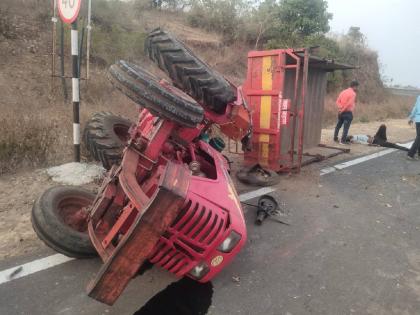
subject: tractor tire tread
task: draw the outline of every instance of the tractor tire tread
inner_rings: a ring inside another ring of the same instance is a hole
[[[153,115],[173,121],[185,127],[194,128],[197,124],[201,123],[204,118],[204,110],[200,105],[186,95],[183,97],[170,92],[160,84],[156,77],[146,71],[135,65],[122,60],[111,66],[109,71],[111,80],[114,86],[135,102],[149,110]]]
[[[225,114],[227,104],[235,100],[235,95],[231,85],[220,75],[197,57],[182,43],[170,34],[160,29],[155,29],[147,37],[145,43],[145,51],[149,58],[153,61],[164,71],[168,74],[176,86],[182,89],[193,98],[211,110],[219,114]]]
[[[118,164],[121,162],[123,149],[127,145],[116,134],[113,127],[116,124],[123,126],[127,129],[127,136],[129,128],[134,124],[130,120],[113,114],[109,112],[101,112],[95,114],[87,123],[84,130],[84,141],[87,149],[90,154],[95,160],[100,161],[105,169],[110,169],[114,164]]]

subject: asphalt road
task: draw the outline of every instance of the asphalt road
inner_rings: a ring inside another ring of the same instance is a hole
[[[350,314],[420,314],[420,162],[405,161],[404,153],[395,152],[321,177],[300,175],[284,179],[272,195],[279,199],[289,213],[287,220],[291,225],[285,225],[272,221],[267,221],[261,226],[253,226],[254,212],[252,206],[245,209],[248,222],[248,244],[233,263],[213,282],[213,293],[208,314],[257,314],[272,315],[329,314],[333,315]],[[103,305],[87,297],[84,290],[86,284],[100,266],[99,260],[73,261],[0,285],[0,315],[35,314],[132,314],[165,287],[176,280],[166,272],[155,268],[132,281],[129,287],[113,307]],[[54,253],[38,252],[29,257],[20,257],[11,261],[0,262],[0,270]],[[191,294],[180,290],[179,296]],[[191,296],[192,300],[200,297]]]

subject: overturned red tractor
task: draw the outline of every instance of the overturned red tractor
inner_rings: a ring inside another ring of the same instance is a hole
[[[171,79],[173,84],[156,78],[136,65],[123,61],[118,62],[110,68],[110,77],[115,86],[140,106],[138,122],[129,129],[129,139],[122,137],[121,141],[127,141],[120,164],[112,164],[119,159],[118,148],[111,147],[107,151],[107,141],[101,141],[101,132],[90,129],[87,138],[91,140],[96,135],[98,140],[90,143],[90,149],[110,168],[96,196],[80,188],[60,186],[47,190],[34,204],[32,218],[34,228],[39,236],[47,245],[64,254],[75,257],[87,257],[99,254],[103,261],[103,265],[96,277],[88,286],[88,294],[99,301],[112,305],[120,295],[130,280],[138,274],[147,263],[158,265],[179,277],[187,276],[202,282],[209,281],[231,261],[243,246],[246,240],[246,227],[240,203],[229,174],[229,163],[221,153],[224,145],[221,138],[208,136],[210,126],[218,123],[230,138],[247,139],[251,130],[248,110],[240,89],[235,87],[197,58],[183,44],[166,32],[159,29],[150,33],[145,44],[147,54]]]

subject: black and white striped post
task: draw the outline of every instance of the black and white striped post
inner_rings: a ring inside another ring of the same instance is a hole
[[[73,133],[74,155],[74,162],[80,162],[80,121],[79,108],[80,108],[79,71],[78,61],[79,57],[78,36],[77,21],[74,21],[71,25],[71,44],[72,66],[72,91],[73,113]]]
[[[71,44],[72,66],[72,92],[73,114],[73,133],[74,155],[74,162],[80,162],[80,119],[79,115],[80,99],[79,81],[80,77],[79,64],[79,51],[77,23],[77,19],[81,6],[82,0],[58,0],[57,5],[59,14],[63,22],[71,25]]]

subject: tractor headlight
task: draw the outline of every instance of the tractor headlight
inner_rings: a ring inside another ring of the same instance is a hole
[[[225,253],[229,253],[237,244],[240,241],[241,237],[239,234],[234,231],[232,231],[228,237],[221,243],[217,249],[222,252]]]
[[[210,270],[208,266],[205,262],[200,262],[200,263],[195,266],[195,267],[191,269],[189,273],[190,275],[198,280],[199,280],[205,276]]]

